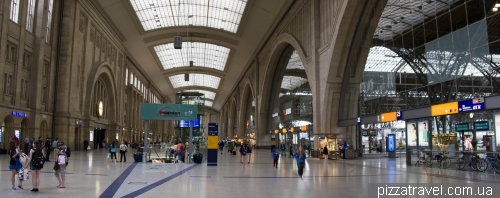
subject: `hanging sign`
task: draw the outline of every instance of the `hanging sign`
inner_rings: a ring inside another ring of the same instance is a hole
[[[403,111],[396,111],[396,114],[397,120],[403,120]]]
[[[458,108],[458,102],[449,102],[451,103],[447,103],[435,105],[431,106],[431,115],[434,116],[446,115],[455,114],[459,113]]]
[[[459,112],[463,112],[478,111],[483,110],[485,109],[485,105],[484,100],[483,98],[475,98],[477,99],[473,99],[461,101],[458,102],[459,110]]]
[[[140,119],[143,120],[196,120],[198,112],[198,105],[173,104],[152,104],[142,103],[140,107],[141,107],[140,112]]]
[[[455,124],[455,131],[458,132],[468,131],[470,130],[469,127],[469,123],[462,123],[458,124]]]
[[[475,122],[474,125],[474,129],[477,131],[488,131],[490,129],[489,125],[490,125],[488,121],[484,121],[480,122]]]
[[[387,113],[384,113],[380,115],[381,121],[381,122],[385,122],[396,121],[397,119],[397,113],[395,112],[391,112]]]

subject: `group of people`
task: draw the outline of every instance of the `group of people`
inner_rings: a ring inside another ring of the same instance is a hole
[[[119,150],[120,154],[120,162],[126,162],[126,153],[128,150],[128,144],[126,141],[122,141],[120,145],[118,147],[118,141],[116,140],[117,141],[112,141],[110,145],[109,146],[109,155],[108,155],[111,160],[111,162],[117,162],[117,160],[116,151]]]
[[[59,182],[58,188],[65,188],[64,182],[65,184],[66,167],[68,164],[68,159],[70,156],[69,147],[66,146],[64,142],[59,142],[57,138],[51,145],[50,138],[47,138],[45,143],[41,137],[35,142],[33,137],[32,139],[26,138],[24,141],[31,145],[25,145],[25,150],[30,152],[25,154],[19,147],[19,141],[13,138],[10,139],[9,144],[9,152],[10,156],[9,167],[12,173],[11,178],[12,190],[23,190],[23,180],[29,179],[29,175],[22,173],[31,173],[32,185],[31,192],[39,192],[40,176],[40,170],[44,168],[45,162],[50,162],[49,157],[51,151],[54,150],[55,155],[54,158],[55,163],[54,165],[55,175]],[[15,177],[19,174],[23,174],[18,177],[19,182],[16,188],[15,181]],[[23,176],[27,175],[27,177]]]

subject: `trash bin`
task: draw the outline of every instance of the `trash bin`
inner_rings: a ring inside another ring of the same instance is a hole
[[[142,156],[143,158],[143,153],[134,153],[133,158],[134,156],[134,162],[142,162],[143,161]]]
[[[411,160],[412,150],[410,149],[409,148],[406,152],[406,161],[407,165],[411,165]]]

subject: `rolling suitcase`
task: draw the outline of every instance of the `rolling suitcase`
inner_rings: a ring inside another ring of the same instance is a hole
[[[232,154],[235,155],[236,155],[236,151],[232,151]]]

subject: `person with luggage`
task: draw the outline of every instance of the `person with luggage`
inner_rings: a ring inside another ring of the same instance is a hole
[[[243,163],[243,159],[245,155],[246,156],[247,149],[245,144],[243,144],[240,148],[239,150],[241,158],[240,156],[240,163],[244,164]]]
[[[32,147],[33,145],[33,149],[30,150],[29,159],[24,168],[25,169],[30,168],[32,175],[32,183],[33,187],[31,191],[32,192],[39,192],[38,188],[40,183],[40,177],[39,179],[40,174],[40,170],[43,169],[44,163],[45,162],[44,155],[45,155],[42,148],[40,143],[38,141],[34,141]]]
[[[234,155],[236,154],[232,152],[234,152],[234,143],[233,142],[229,142],[228,146],[228,150],[230,153],[230,155]]]
[[[15,178],[19,170],[23,168],[21,163],[20,160],[20,156],[23,154],[22,151],[16,149],[16,146],[14,142],[9,142],[10,157],[10,161],[9,168],[10,169],[12,173],[11,178],[12,188],[13,190],[17,190],[17,188],[15,186]],[[19,180],[19,184],[17,187],[22,190],[23,190],[22,184],[22,180],[20,178]]]
[[[272,151],[273,163],[273,167],[277,168],[277,167],[279,156],[278,151],[277,153],[276,149],[273,149]]]
[[[65,181],[66,169],[68,160],[67,155],[68,151],[67,149],[68,147],[63,143],[65,142],[59,142],[59,146],[58,151],[55,155],[55,160],[59,167],[57,170],[55,170],[54,174],[57,179],[59,183],[60,184],[56,187],[59,188],[65,188]]]
[[[305,156],[304,148],[301,146],[299,146],[298,151],[293,155],[295,158],[297,163],[298,169],[298,173],[300,178],[303,179],[302,174],[303,176],[303,170],[305,166],[306,154]]]

